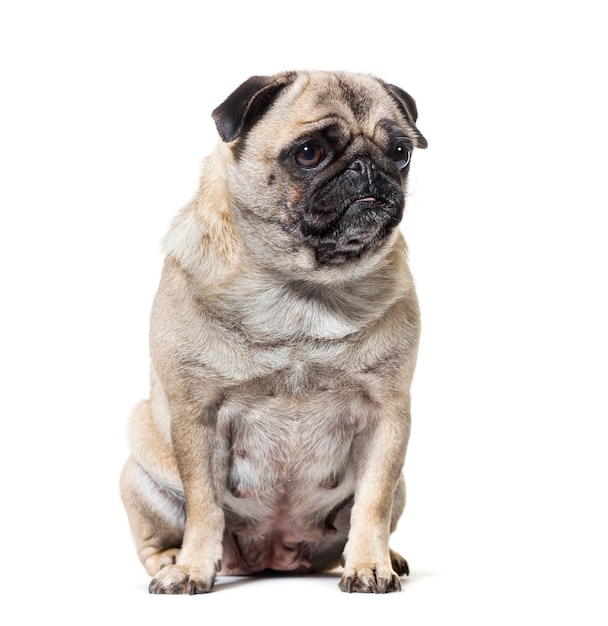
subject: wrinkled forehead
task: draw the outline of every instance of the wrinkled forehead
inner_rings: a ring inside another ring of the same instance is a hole
[[[310,75],[304,73],[283,93],[275,104],[277,119],[288,120],[288,126],[292,129],[296,127],[304,129],[308,126],[313,126],[329,118],[338,119],[354,133],[372,136],[377,132],[378,127],[390,121],[407,129],[407,125],[396,104],[378,80],[364,75],[327,73]]]

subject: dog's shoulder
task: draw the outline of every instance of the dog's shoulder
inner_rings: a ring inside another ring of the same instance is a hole
[[[163,241],[163,250],[168,258],[174,259],[188,272],[199,280],[211,285],[219,283],[228,275],[237,270],[240,264],[240,246],[229,201],[226,176],[227,162],[232,156],[221,143],[214,152],[205,160],[197,194],[191,202],[178,213]]]

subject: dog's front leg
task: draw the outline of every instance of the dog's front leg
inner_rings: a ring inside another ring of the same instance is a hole
[[[341,590],[347,592],[363,592],[384,593],[401,590],[399,577],[393,567],[394,563],[389,546],[393,500],[405,456],[410,427],[409,399],[380,416],[356,437],[353,449],[356,477],[355,494],[348,539],[344,553],[344,572],[339,585]],[[406,566],[401,568],[402,572],[408,570]]]
[[[224,525],[224,516],[222,508],[222,487],[225,483],[223,453],[223,443],[218,433],[217,418],[218,402],[202,406],[197,403],[180,402],[171,405],[172,416],[171,433],[174,451],[183,485],[186,505],[186,520],[182,546],[174,564],[164,567],[150,583],[149,592],[159,594],[197,594],[211,592],[217,572],[221,569],[222,544]]]

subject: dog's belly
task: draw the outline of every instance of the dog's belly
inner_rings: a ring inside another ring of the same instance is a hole
[[[226,520],[221,573],[228,575],[244,575],[267,570],[304,572],[309,571],[321,571],[337,565],[343,550],[347,538],[352,500],[352,496],[340,503],[331,511],[320,519],[305,521],[294,517],[293,511],[281,508],[266,512],[267,516],[258,522],[240,517],[230,508],[226,508]]]
[[[304,397],[293,395],[264,396],[251,390],[231,397],[222,408],[220,416],[229,425],[230,439],[229,481],[224,500],[226,515],[226,528],[222,571],[227,574],[245,574],[266,569],[283,570],[323,569],[340,557],[347,536],[354,483],[351,450],[354,434],[361,425],[360,400],[351,392],[323,391],[310,392]]]

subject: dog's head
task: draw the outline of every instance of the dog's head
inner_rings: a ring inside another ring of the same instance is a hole
[[[401,89],[370,76],[340,72],[291,72],[273,76],[251,77],[233,92],[213,113],[220,137],[228,144],[233,156],[228,172],[228,188],[238,231],[246,249],[267,267],[292,272],[348,272],[348,268],[362,263],[387,247],[403,215],[407,175],[414,148],[424,148],[428,144],[416,126],[417,112],[414,99]]]

